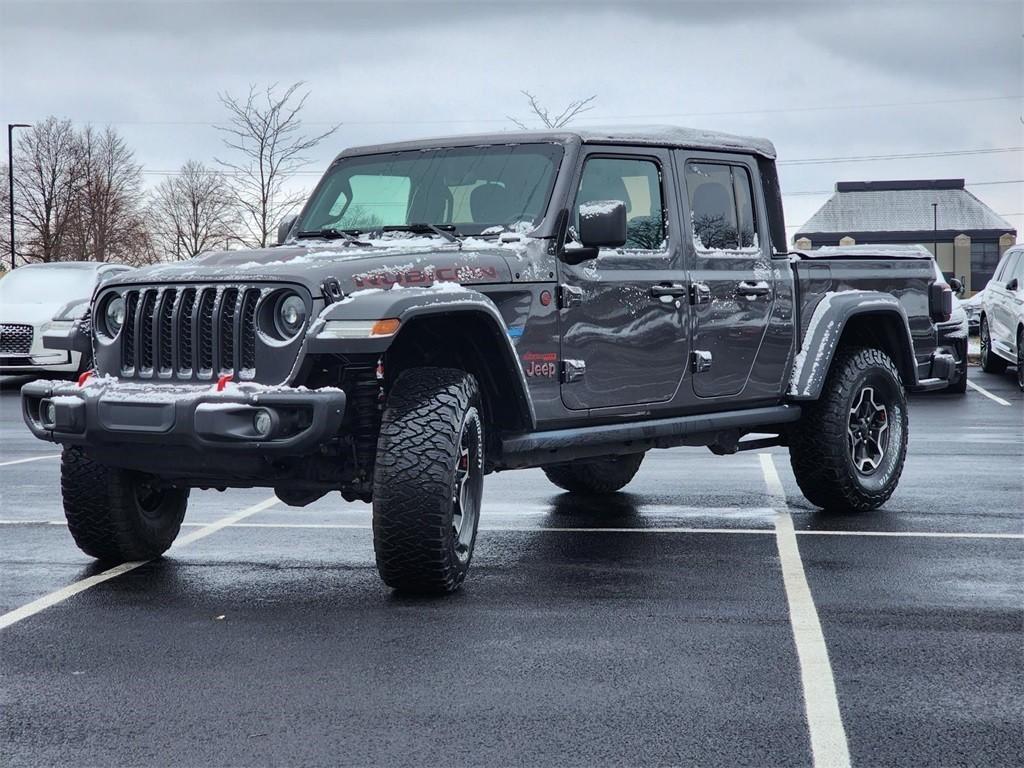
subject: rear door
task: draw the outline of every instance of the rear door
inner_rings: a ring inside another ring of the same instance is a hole
[[[586,147],[576,174],[575,197],[568,206],[575,219],[580,203],[602,200],[622,200],[627,207],[628,241],[622,249],[602,249],[597,259],[577,265],[560,264],[561,391],[563,404],[570,409],[589,409],[619,406],[654,405],[672,400],[688,367],[688,337],[685,275],[682,269],[676,199],[669,172],[668,150]]]
[[[1010,316],[1012,310],[1013,296],[1006,286],[1013,277],[1020,255],[1018,251],[1010,251],[1005,254],[986,290],[989,307],[988,319],[989,331],[992,347],[1000,356],[1007,357],[1010,351],[1009,330],[1012,323]]]
[[[705,398],[740,395],[745,388],[766,333],[774,305],[776,288],[771,267],[771,244],[763,205],[757,192],[761,187],[757,164],[747,156],[676,152],[676,167],[684,187],[683,197],[687,202],[686,263],[691,281],[692,322],[693,386],[696,396]]]

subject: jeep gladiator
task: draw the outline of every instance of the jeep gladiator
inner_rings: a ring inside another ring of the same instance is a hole
[[[96,289],[89,315],[72,330],[47,336],[49,346],[92,352],[95,369],[75,382],[36,381],[23,387],[23,418],[36,437],[62,444],[62,494],[70,531],[82,551],[109,562],[159,557],[177,536],[191,489],[266,486],[288,505],[303,506],[335,490],[347,501],[370,501],[377,568],[386,584],[407,591],[448,592],[462,584],[474,551],[485,473],[540,466],[552,482],[571,493],[613,493],[631,480],[649,449],[686,445],[708,446],[716,455],[783,444],[803,494],[818,507],[870,511],[887,501],[899,480],[908,444],[906,390],[945,388],[956,362],[937,345],[936,323],[949,318],[952,292],[936,282],[929,254],[865,249],[794,253],[787,248],[774,148],[769,141],[679,128],[482,134],[348,149],[335,158],[299,215],[281,223],[276,248],[219,252],[121,275]]]

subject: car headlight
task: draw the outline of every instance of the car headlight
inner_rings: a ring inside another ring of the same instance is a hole
[[[125,303],[122,297],[116,295],[106,301],[103,312],[103,329],[107,336],[111,338],[116,337],[123,326],[125,321]]]
[[[284,294],[278,301],[275,314],[275,323],[279,336],[284,339],[290,339],[297,335],[304,325],[306,320],[306,305],[302,298],[296,294]]]

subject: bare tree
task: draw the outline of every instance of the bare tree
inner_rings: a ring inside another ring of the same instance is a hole
[[[281,220],[297,208],[306,195],[285,190],[286,177],[308,163],[307,153],[337,131],[338,124],[321,134],[309,135],[302,131],[300,115],[310,92],[299,93],[304,83],[296,82],[279,94],[276,83],[260,90],[251,85],[247,97],[238,98],[226,93],[219,96],[229,115],[228,125],[218,127],[224,134],[224,145],[236,155],[233,159],[216,161],[227,171],[240,212],[241,232],[249,243],[258,247],[266,247]]]
[[[9,169],[6,163],[0,165],[0,217],[4,223],[0,228],[0,272],[10,268],[9,257]]]
[[[561,112],[553,115],[548,108],[541,104],[535,95],[523,89],[521,93],[528,101],[528,106],[534,117],[545,127],[549,129],[561,128],[567,125],[580,115],[593,109],[593,103],[597,98],[596,94],[588,97],[570,102]],[[530,129],[526,121],[512,116],[507,116],[510,121],[520,128],[525,130]]]
[[[135,162],[134,154],[114,129],[108,126],[101,130],[86,126],[80,133],[75,144],[75,159],[81,180],[75,196],[70,233],[70,250],[76,260],[136,262],[145,246],[146,228],[142,219],[142,167]]]
[[[16,220],[18,227],[18,250],[23,260],[49,262],[69,259],[67,240],[81,182],[81,175],[76,156],[77,137],[70,121],[50,117],[34,125],[19,137],[14,165],[15,173]]]
[[[163,257],[176,260],[189,259],[223,244],[232,236],[235,219],[231,191],[224,177],[220,172],[208,168],[199,162],[190,160],[183,165],[177,175],[163,180],[153,192],[148,207],[151,231],[156,249]]]

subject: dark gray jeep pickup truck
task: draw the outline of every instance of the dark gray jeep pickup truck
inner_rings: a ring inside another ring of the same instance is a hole
[[[49,346],[91,350],[96,370],[76,382],[33,382],[23,388],[24,420],[37,436],[63,445],[62,494],[71,533],[85,553],[110,561],[152,558],[168,549],[180,529],[190,488],[267,486],[286,504],[303,506],[335,490],[345,499],[371,501],[378,570],[386,584],[409,591],[446,592],[462,583],[472,558],[486,472],[540,466],[553,483],[573,493],[611,493],[629,483],[649,449],[702,444],[718,454],[786,444],[804,496],[821,508],[875,509],[891,495],[902,471],[909,433],[905,389],[944,388],[956,362],[936,345],[936,324],[951,314],[951,293],[936,281],[929,256],[903,252],[796,253],[788,251],[772,143],[675,127],[633,130],[500,133],[365,147],[343,151],[332,163],[299,216],[282,224],[277,248],[220,253],[125,274],[97,288],[88,320]]]

